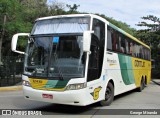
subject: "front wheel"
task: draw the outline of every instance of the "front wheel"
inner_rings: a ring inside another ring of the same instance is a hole
[[[109,106],[112,102],[114,98],[114,88],[112,84],[113,83],[108,83],[105,93],[105,100],[100,101],[100,105],[105,106]]]

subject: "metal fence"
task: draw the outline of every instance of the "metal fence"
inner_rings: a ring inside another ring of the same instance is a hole
[[[23,59],[24,61],[23,57],[19,57],[7,56],[8,57],[3,57],[2,59],[2,63],[4,64],[0,65],[0,87],[5,86],[10,86],[15,85],[21,83],[21,78],[23,70]]]

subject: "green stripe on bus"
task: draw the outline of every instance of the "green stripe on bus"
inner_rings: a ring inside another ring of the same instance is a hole
[[[125,32],[116,26],[110,23],[109,22],[109,26],[111,26],[113,28],[126,35],[126,32]]]
[[[133,70],[132,66],[132,62],[131,57],[123,55],[124,54],[118,54],[119,60],[121,71],[122,78],[124,83],[127,85],[135,83],[134,78]]]
[[[56,88],[64,88],[67,84],[69,80],[59,80],[55,87]]]
[[[46,85],[43,86],[43,88],[64,88],[67,84],[69,80],[48,80],[48,83],[47,81]]]

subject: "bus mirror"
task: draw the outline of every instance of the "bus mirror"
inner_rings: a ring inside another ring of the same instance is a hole
[[[91,33],[93,33],[93,31],[84,31],[83,36],[83,51],[85,52],[89,52],[90,50],[91,37]]]
[[[20,54],[24,54],[24,52],[16,50],[18,38],[20,36],[29,36],[31,34],[27,33],[18,33],[14,35],[13,34],[11,45],[11,49],[12,51]]]

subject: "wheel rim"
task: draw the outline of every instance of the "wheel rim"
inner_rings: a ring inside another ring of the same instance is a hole
[[[106,91],[105,96],[105,100],[109,100],[107,99],[111,98],[112,93],[111,95],[112,92],[110,88],[107,88]]]

